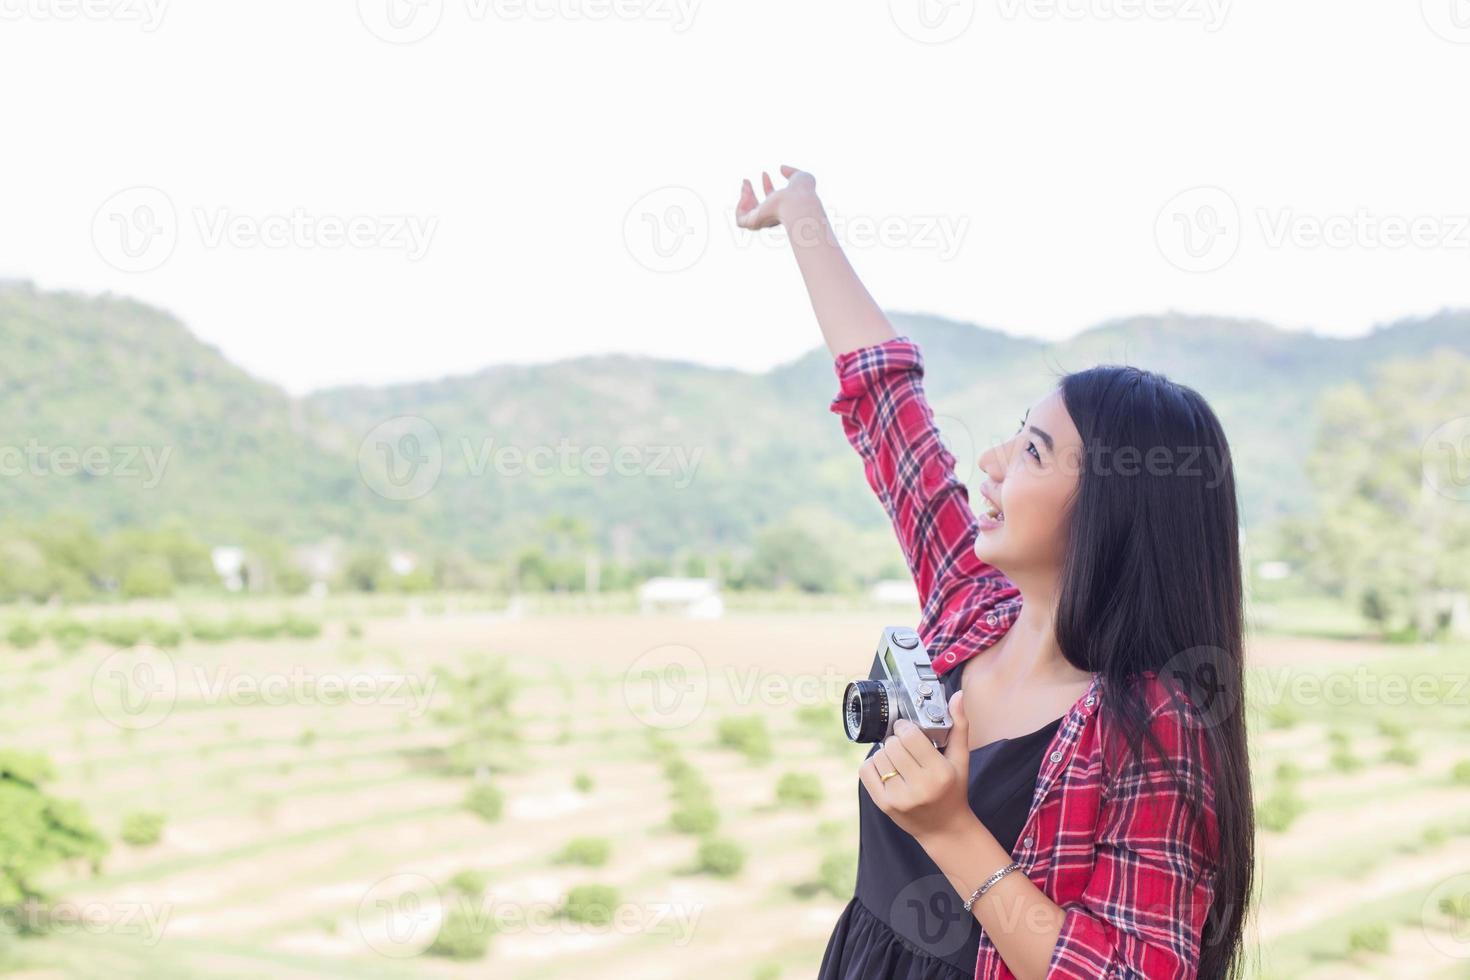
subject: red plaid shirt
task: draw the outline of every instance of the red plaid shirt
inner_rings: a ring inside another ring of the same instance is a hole
[[[1104,692],[1097,677],[1064,717],[1042,763],[1029,814],[1012,855],[1034,883],[1066,914],[1047,976],[1084,979],[1194,977],[1214,880],[1207,841],[1214,841],[1214,810],[1203,733],[1155,677],[1148,675],[1143,692],[1152,728],[1177,770],[1204,801],[1205,821],[1192,820],[1186,797],[1155,754],[1123,764],[1121,736],[1097,709]],[[978,528],[952,454],[943,446],[922,386],[923,362],[917,345],[902,337],[840,355],[835,362],[841,390],[830,406],[841,418],[846,436],[863,458],[866,477],[892,520],[922,601],[920,632],[941,674],[953,669],[996,642],[1014,624],[1022,602],[1017,588],[1000,572],[972,552]],[[988,935],[982,930],[975,980],[1013,977]]]

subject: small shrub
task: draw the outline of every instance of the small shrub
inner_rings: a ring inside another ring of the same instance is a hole
[[[1408,726],[1396,719],[1387,716],[1378,718],[1376,723],[1379,734],[1392,738],[1399,738],[1408,734]]]
[[[138,811],[125,815],[119,835],[123,841],[132,846],[143,847],[155,845],[160,841],[166,822],[166,817],[162,813]]]
[[[156,646],[160,648],[176,648],[181,645],[183,638],[183,631],[175,624],[151,620],[146,622],[143,628],[145,637]]]
[[[232,638],[232,634],[227,623],[220,621],[216,621],[197,619],[187,619],[184,628],[190,637],[202,643],[216,643],[223,642]]]
[[[718,827],[720,818],[718,810],[709,802],[686,802],[677,807],[671,815],[671,824],[675,830],[681,833],[699,835],[710,833]]]
[[[1420,757],[1418,751],[1406,743],[1400,741],[1392,744],[1386,752],[1384,758],[1386,762],[1412,767],[1418,764]]]
[[[465,808],[479,816],[487,822],[494,822],[500,819],[504,805],[504,796],[499,789],[489,784],[481,783],[471,787],[466,795],[464,803]]]
[[[108,619],[95,623],[94,632],[97,637],[110,645],[120,648],[131,648],[144,639],[147,631],[144,623],[140,620],[126,619]]]
[[[281,621],[280,628],[288,637],[299,639],[313,639],[319,637],[323,629],[320,622],[310,618],[292,613],[288,613]]]
[[[779,964],[773,963],[766,963],[757,967],[752,976],[752,980],[779,980],[782,972],[782,968]]]
[[[53,640],[59,647],[68,652],[74,652],[80,649],[92,633],[83,622],[65,617],[52,622],[48,630]]]
[[[819,880],[824,889],[837,898],[850,898],[854,892],[856,886],[857,866],[856,856],[849,851],[832,851],[824,857],[819,868]]]
[[[1455,764],[1451,771],[1451,778],[1454,783],[1461,785],[1470,785],[1470,760],[1461,760]]]
[[[1299,706],[1294,702],[1286,700],[1273,702],[1267,706],[1265,714],[1266,723],[1273,730],[1288,730],[1294,727],[1301,719],[1301,712]]]
[[[725,878],[733,877],[739,873],[745,861],[745,850],[735,841],[723,839],[709,838],[701,842],[698,851],[698,865],[700,870]]]
[[[438,931],[427,950],[428,954],[461,961],[477,960],[483,958],[488,950],[490,938],[494,931],[493,922],[488,916],[475,915],[459,903],[451,905],[441,921]]]
[[[1270,794],[1256,809],[1256,821],[1264,829],[1279,832],[1285,832],[1306,807],[1290,788],[1283,787]]]
[[[1302,775],[1302,771],[1299,765],[1293,761],[1287,760],[1279,763],[1276,768],[1275,773],[1279,782],[1294,782],[1300,779]]]
[[[619,904],[619,894],[616,888],[605,885],[590,884],[574,887],[568,894],[563,912],[570,921],[595,925],[606,925],[610,923]]]
[[[1356,927],[1351,930],[1348,940],[1349,953],[1365,952],[1372,953],[1387,953],[1391,941],[1387,925],[1376,923]]]
[[[751,762],[762,762],[771,758],[773,752],[765,719],[758,715],[726,717],[720,721],[717,730],[718,741],[722,746],[734,749],[747,757]]]
[[[803,705],[797,709],[796,715],[798,722],[804,726],[820,729],[839,723],[839,714],[834,706],[824,705]]]
[[[488,886],[489,880],[488,872],[478,869],[465,869],[452,876],[447,885],[451,891],[477,900],[482,897]]]
[[[664,773],[667,778],[673,781],[677,781],[691,777],[698,777],[698,770],[684,758],[672,757],[666,760],[664,764]]]
[[[568,842],[559,853],[555,859],[558,863],[591,866],[603,866],[610,857],[611,843],[608,839],[596,837],[579,837]]]
[[[6,641],[13,647],[17,649],[29,649],[35,647],[42,638],[41,632],[27,620],[18,620],[7,630]]]
[[[594,789],[595,785],[593,777],[588,773],[584,771],[578,771],[575,775],[573,781],[574,788],[579,792],[584,794],[589,793]]]
[[[818,806],[823,798],[822,784],[816,775],[809,773],[788,772],[782,776],[778,784],[776,794],[778,802],[783,806],[808,807]]]
[[[1330,766],[1335,770],[1345,773],[1351,773],[1360,770],[1364,765],[1363,760],[1344,748],[1332,752],[1329,761]]]

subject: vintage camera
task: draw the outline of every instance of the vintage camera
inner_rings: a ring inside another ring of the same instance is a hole
[[[852,742],[869,743],[881,741],[891,734],[897,718],[906,718],[923,730],[937,748],[945,748],[952,726],[945,690],[916,631],[906,627],[888,627],[883,630],[868,680],[853,680],[846,687],[843,706],[844,723],[847,736]]]

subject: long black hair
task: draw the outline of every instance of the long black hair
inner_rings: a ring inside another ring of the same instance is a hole
[[[1128,749],[1141,759],[1146,740],[1168,764],[1168,755],[1151,729],[1140,678],[1153,673],[1192,710],[1193,731],[1202,735],[1213,782],[1212,798],[1217,842],[1213,850],[1214,894],[1200,941],[1200,978],[1223,978],[1240,973],[1245,917],[1253,886],[1254,819],[1246,741],[1243,654],[1244,613],[1237,498],[1227,439],[1216,416],[1199,392],[1152,372],[1128,366],[1102,365],[1062,376],[1060,393],[1084,444],[1079,483],[1071,511],[1058,600],[1056,635],[1063,654],[1076,667],[1098,673],[1104,694],[1099,709],[1127,738]],[[1204,813],[1200,782],[1170,768],[1198,820]]]

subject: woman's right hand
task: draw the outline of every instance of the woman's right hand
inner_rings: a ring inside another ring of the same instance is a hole
[[[740,227],[755,230],[787,224],[803,209],[808,209],[817,203],[815,178],[812,174],[783,164],[780,169],[787,182],[783,188],[775,189],[768,173],[762,172],[765,198],[758,202],[750,179],[744,180],[740,197],[736,210],[737,222]]]

